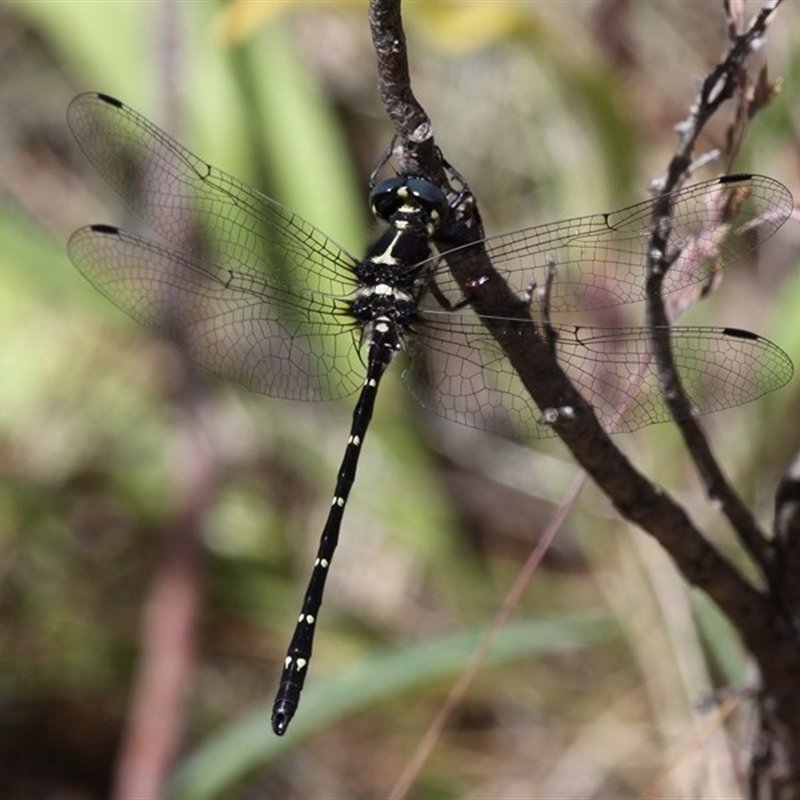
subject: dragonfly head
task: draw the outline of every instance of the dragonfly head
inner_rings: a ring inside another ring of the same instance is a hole
[[[448,214],[449,206],[446,196],[436,185],[423,178],[406,175],[401,175],[382,181],[373,188],[370,194],[370,205],[375,216],[397,229],[409,229],[424,230],[430,236],[442,225]]]

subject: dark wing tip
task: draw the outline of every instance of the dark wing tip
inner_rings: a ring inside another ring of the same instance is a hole
[[[748,173],[734,173],[721,176],[718,180],[720,184],[731,183],[736,183],[751,180],[755,175]]]
[[[723,328],[723,333],[726,335],[738,338],[754,340],[758,340],[763,338],[752,332],[742,329],[730,327]]]
[[[122,108],[123,106],[122,102],[111,96],[103,93],[98,92],[96,95],[97,98],[102,101],[117,108]]]
[[[101,224],[93,224],[89,226],[90,230],[93,232],[101,234],[116,235],[120,233],[120,229],[116,226],[105,224],[99,223]]]

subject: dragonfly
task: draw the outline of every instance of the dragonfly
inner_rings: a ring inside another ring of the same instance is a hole
[[[382,377],[399,352],[407,362],[403,377],[417,400],[444,418],[493,432],[513,431],[531,438],[553,435],[551,426],[527,394],[498,343],[447,265],[451,251],[436,239],[454,206],[439,187],[419,175],[398,174],[371,185],[370,206],[385,230],[360,258],[280,203],[199,158],[129,106],[103,93],[84,93],[70,103],[67,121],[78,145],[105,181],[157,235],[151,239],[105,223],[77,229],[67,244],[71,260],[94,287],[136,321],[178,342],[189,358],[206,370],[268,396],[301,401],[331,400],[358,393],[349,434],[311,576],[284,663],[271,719],[274,732],[283,736],[297,709],[306,678],[325,585]],[[658,387],[650,334],[643,326],[584,324],[616,307],[646,300],[644,272],[653,214],[652,200],[618,210],[530,227],[457,247],[460,262],[491,263],[520,297],[531,299],[531,290],[555,264],[555,277],[548,289],[547,328],[557,360],[604,423],[624,432],[672,419]],[[706,282],[775,233],[793,211],[793,197],[780,182],[765,176],[739,173],[692,185],[673,193],[664,294],[674,297]],[[739,328],[680,326],[670,331],[674,358],[696,414],[706,414],[750,402],[786,384],[793,374],[792,362],[781,348],[764,337]],[[508,317],[508,330],[544,325],[531,301],[530,320]]]

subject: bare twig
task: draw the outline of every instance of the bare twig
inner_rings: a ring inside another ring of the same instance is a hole
[[[458,252],[446,254],[447,264],[471,304],[504,351],[529,393],[573,454],[624,517],[648,531],[669,552],[687,581],[705,590],[725,612],[761,665],[765,688],[760,697],[764,735],[759,741],[757,756],[768,769],[779,762],[782,784],[798,790],[800,777],[800,701],[789,696],[788,675],[800,672],[800,652],[795,631],[784,608],[777,607],[774,594],[759,592],[710,545],[678,504],[638,472],[616,447],[599,424],[592,409],[567,379],[555,358],[546,336],[532,321],[527,307],[494,269],[488,257],[475,257],[478,247],[470,248],[471,258],[463,259]],[[780,0],[768,0],[743,34],[728,4],[729,29],[735,34],[728,52],[703,83],[699,96],[686,121],[678,127],[679,143],[654,200],[654,223],[647,274],[649,324],[667,329],[670,323],[659,292],[668,263],[667,250],[671,213],[669,194],[692,172],[694,143],[707,121],[740,85],[748,57],[759,47]],[[381,95],[401,143],[398,158],[402,168],[440,184],[446,163],[438,156],[429,119],[411,93],[399,10],[400,0],[371,0],[370,20],[381,72]],[[692,415],[671,360],[667,333],[654,335],[661,382],[673,413],[682,420],[681,429],[711,495],[719,504],[769,582],[772,550],[750,513],[728,485]],[[467,193],[446,232],[447,245],[479,242],[481,228],[473,198]],[[779,664],[769,664],[769,655],[780,651]],[[510,325],[514,319],[525,324]]]
[[[647,530],[672,554],[681,570],[689,581],[706,589],[712,597],[736,619],[744,625],[763,611],[764,598],[739,575],[703,537],[680,506],[638,472],[617,448],[598,422],[593,410],[567,378],[551,351],[547,338],[531,321],[528,307],[494,269],[488,258],[475,258],[476,248],[470,248],[471,258],[462,260],[457,253],[447,255],[448,265],[474,308],[498,342],[537,405],[551,419],[553,428],[623,516]],[[400,0],[372,0],[372,20],[380,18],[374,12],[375,6],[397,6]],[[407,87],[391,84],[392,89],[405,97],[411,95]],[[512,329],[508,322],[514,318],[528,323]],[[402,44],[402,40],[395,35],[391,39]]]
[[[395,128],[399,143],[395,153],[402,171],[407,174],[424,175],[439,186],[447,184],[441,152],[435,146],[431,121],[411,90],[406,45],[400,10],[400,3],[371,2],[369,8],[369,21],[377,60],[380,96],[386,111]]]
[[[468,191],[459,191],[451,185],[446,172],[446,165],[441,152],[435,143],[432,123],[411,89],[407,52],[400,10],[401,0],[369,0],[369,22],[377,61],[379,91],[385,109],[395,129],[397,141],[394,153],[401,171],[406,174],[423,176],[441,188],[451,201],[458,196],[458,204],[440,235],[451,244],[463,244],[483,238],[482,224],[472,194]]]
[[[695,144],[706,123],[725,101],[733,97],[736,90],[744,90],[746,78],[744,68],[747,57],[762,43],[768,25],[781,0],[770,0],[754,18],[746,31],[739,35],[730,7],[727,3],[728,29],[734,37],[725,56],[706,78],[687,119],[678,126],[679,143],[665,176],[658,182],[660,189],[655,201],[647,268],[647,317],[655,353],[662,392],[704,483],[708,496],[727,518],[748,551],[765,575],[769,574],[771,550],[751,511],[742,501],[727,480],[712,453],[706,436],[692,413],[692,403],[684,389],[672,357],[669,333],[670,320],[661,293],[662,284],[669,268],[668,240],[671,227],[671,194],[690,174]]]
[[[783,0],[768,0],[743,34],[739,34],[730,11],[729,2],[725,3],[727,13],[728,27],[732,42],[725,56],[703,81],[699,95],[686,120],[675,127],[679,137],[679,144],[664,176],[657,187],[662,197],[677,188],[687,176],[692,167],[693,152],[698,137],[707,122],[718,110],[723,103],[731,98],[740,85],[741,72],[751,54],[759,49],[776,10]]]
[[[797,455],[779,484],[775,499],[774,538],[776,552],[775,565],[776,571],[775,580],[789,608],[800,609],[800,550],[800,455]]]

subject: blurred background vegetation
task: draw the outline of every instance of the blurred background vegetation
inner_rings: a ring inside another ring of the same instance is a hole
[[[283,202],[357,254],[372,233],[364,186],[391,133],[379,105],[364,3],[95,3],[7,2],[0,6],[0,768],[3,797],[99,798],[107,796],[140,655],[142,617],[186,463],[170,350],[97,295],[64,255],[69,232],[88,222],[124,223],[124,212],[79,154],[63,119],[67,103],[78,91],[99,90],[118,97],[176,134],[191,150]],[[205,569],[196,658],[189,679],[173,793],[181,797],[373,797],[387,794],[577,471],[557,441],[522,446],[428,418],[411,402],[396,368],[385,383],[348,511],[317,638],[313,669],[298,717],[284,740],[273,737],[266,719],[345,443],[352,403],[296,404],[257,397],[208,377],[201,414],[217,463],[199,527]],[[708,691],[747,680],[747,662],[734,634],[707,599],[684,585],[659,547],[621,522],[600,494],[588,488],[532,583],[511,624],[424,768],[413,797],[637,797],[669,770],[650,797],[734,797],[738,749],[746,736],[747,704],[710,736],[716,713],[697,708]],[[697,84],[725,47],[722,2],[453,2],[408,3],[404,10],[415,91],[432,117],[438,142],[477,194],[489,234],[638,201],[669,161],[676,123],[685,118]],[[800,286],[794,269],[800,238],[790,223],[755,263],[741,264],[711,300],[691,312],[691,323],[742,326],[774,339],[798,362],[800,355]],[[796,381],[771,398],[708,419],[708,428],[727,472],[768,527],[775,484],[798,446]],[[786,3],[761,54],[783,91],[755,121],[733,170],[769,173],[800,193],[800,30],[795,7]],[[746,560],[702,492],[669,425],[619,439],[643,471],[679,498],[710,539],[747,571]],[[703,146],[720,146],[726,122],[712,124]]]

